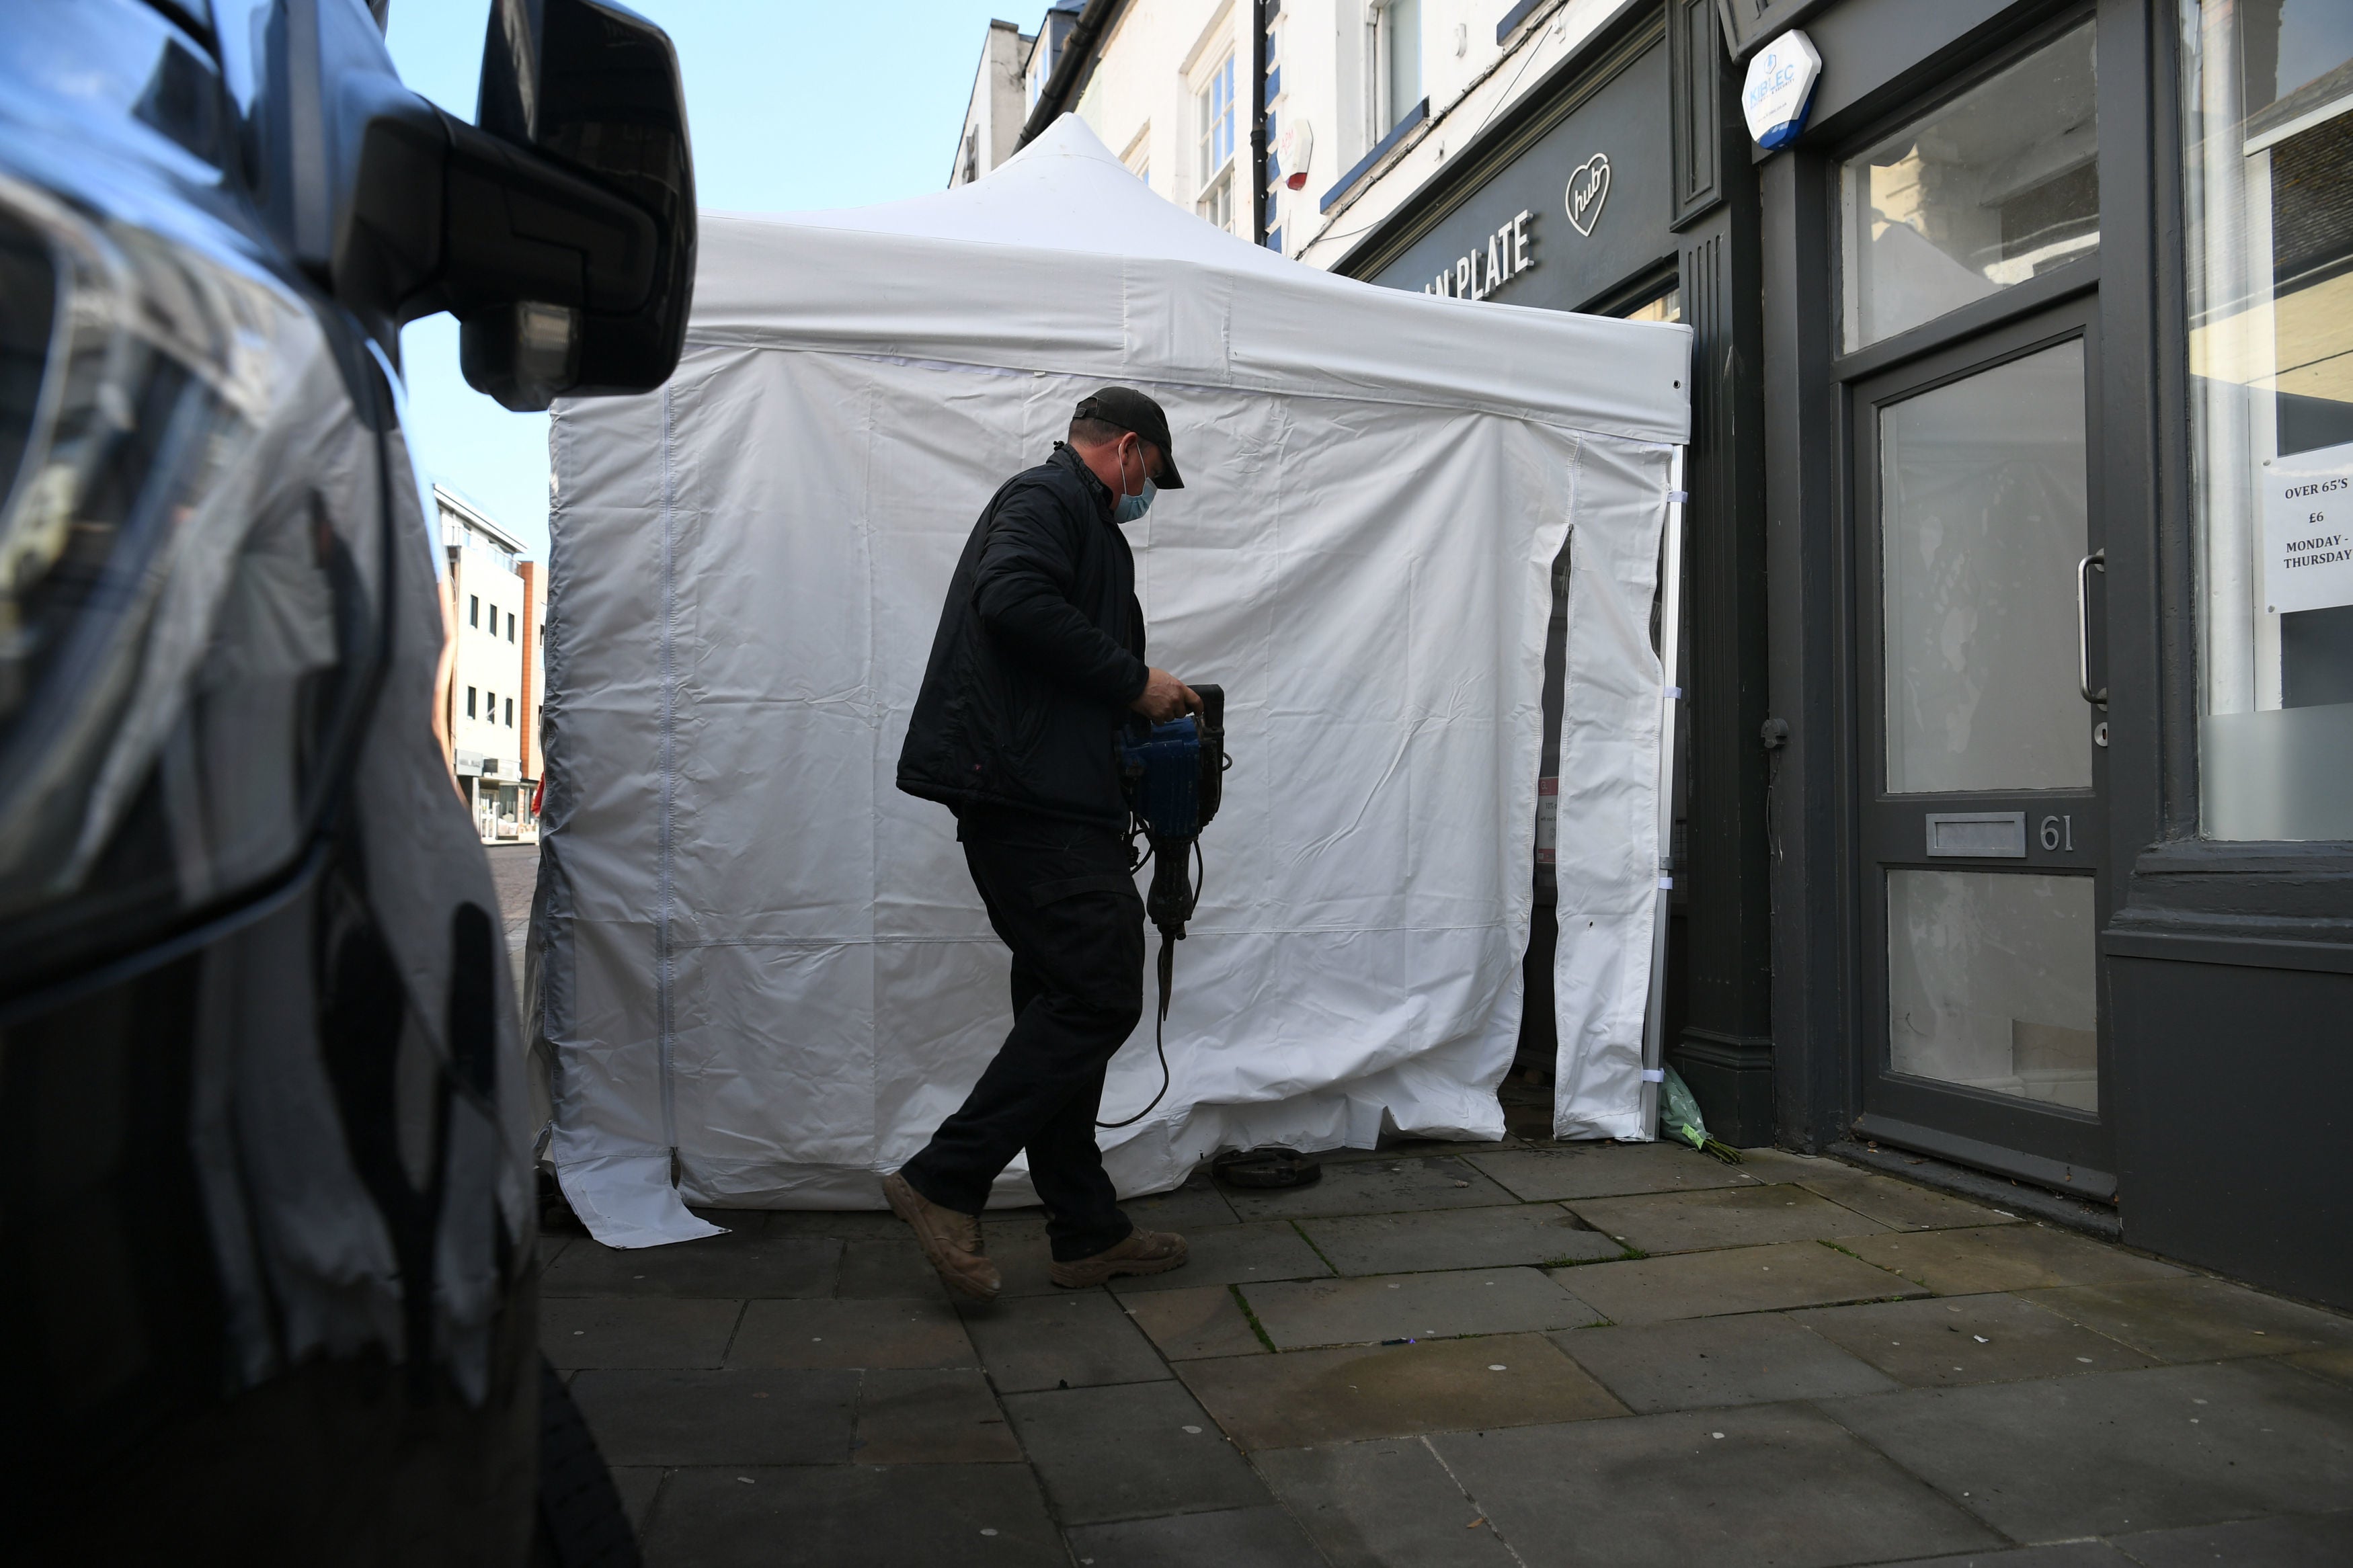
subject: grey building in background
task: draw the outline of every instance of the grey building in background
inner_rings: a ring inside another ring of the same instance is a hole
[[[1026,120],[1050,78],[1082,7],[1082,0],[1057,0],[1048,7],[1036,34],[1023,34],[1014,23],[995,19],[988,24],[948,184],[950,188],[973,182],[995,169],[1018,151]]]
[[[948,184],[951,188],[970,183],[988,173],[1011,155],[1018,142],[1025,114],[1023,69],[1035,39],[1008,22],[995,19],[988,24]]]

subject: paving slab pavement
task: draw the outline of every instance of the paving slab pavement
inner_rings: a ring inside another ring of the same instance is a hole
[[[621,1500],[623,1510],[633,1529],[642,1534],[651,1505],[664,1480],[670,1472],[670,1468],[659,1466],[626,1466],[608,1462],[608,1468]]]
[[[1093,1568],[1322,1568],[1323,1560],[1289,1512],[1270,1503],[1248,1508],[1178,1515],[1076,1528],[1070,1531],[1071,1550]]]
[[[1689,1563],[2076,1568],[2353,1562],[2350,1515],[2326,1512],[2353,1492],[2353,1321],[1871,1171],[1765,1150],[1733,1167],[1670,1145],[1556,1145],[1542,1137],[1541,1110],[1511,1100],[1514,1137],[1480,1148],[1416,1143],[1335,1159],[1317,1187],[1289,1194],[1227,1194],[1203,1178],[1128,1207],[1139,1223],[1187,1235],[1189,1268],[1088,1292],[1054,1289],[1037,1211],[991,1212],[984,1226],[1008,1293],[987,1309],[954,1302],[888,1214],[710,1211],[727,1237],[619,1254],[579,1236],[543,1237],[543,1341],[600,1438],[654,1568],[799,1561],[834,1564],[1481,1568]]]
[[[728,1350],[727,1365],[742,1368],[848,1368],[923,1369],[978,1366],[979,1360],[954,1308],[939,1299],[871,1300],[816,1299],[748,1301]]]
[[[1508,1151],[1468,1156],[1468,1163],[1525,1202],[1567,1201],[1629,1194],[1761,1184],[1761,1177],[1738,1166],[1727,1165],[1668,1142],[1641,1145],[1595,1143]]]
[[[550,1297],[705,1297],[709,1298],[816,1297],[830,1294],[836,1285],[844,1243],[834,1239],[774,1234],[764,1228],[736,1230],[691,1245],[617,1250],[592,1244],[565,1247],[543,1276],[542,1294]]]
[[[2076,1325],[2063,1316],[2016,1296],[1993,1294],[1816,1309],[1790,1313],[1788,1321],[1820,1336],[1908,1387],[1939,1387],[2113,1372],[2157,1364],[2136,1350]]]
[[[1003,1400],[1024,1447],[1062,1522],[1072,1525],[1254,1506],[1270,1500],[1265,1487],[1226,1436],[1183,1385],[1164,1382],[1003,1395]]]
[[[712,1465],[772,1466],[839,1464],[849,1461],[862,1375],[854,1370],[759,1371],[729,1369],[688,1371],[586,1370],[572,1380],[571,1392],[611,1464],[680,1467]]]
[[[1822,1161],[1811,1161],[1810,1166],[1833,1165],[1830,1170],[1811,1169],[1793,1173],[1777,1165],[1770,1179],[1784,1178],[1894,1230],[1912,1230],[1969,1227],[2023,1223],[2023,1216],[1888,1177]]]
[[[1202,1227],[1235,1225],[1242,1219],[1206,1172],[1198,1172],[1176,1191],[1123,1202],[1123,1209],[1138,1227],[1189,1233]]]
[[[1952,1497],[2014,1541],[2051,1541],[2222,1522],[2234,1518],[2303,1511],[2353,1496],[2353,1394],[2274,1363],[2237,1362],[1867,1396],[1824,1406],[1841,1425]]]
[[[2117,1544],[2141,1568],[2210,1568],[2218,1563],[2235,1568],[2318,1568],[2322,1565],[2353,1563],[2353,1511],[2320,1515],[2284,1516],[2238,1521],[2218,1525],[2126,1536]]]
[[[1901,1385],[1889,1376],[1783,1316],[1767,1313],[1702,1318],[1553,1335],[1553,1342],[1593,1374],[1627,1407],[1644,1414],[1705,1407],[1828,1398],[1894,1391]]]
[[[976,1369],[867,1371],[861,1374],[852,1456],[858,1463],[871,1465],[992,1463],[1018,1463],[1023,1456],[986,1375]]]
[[[1775,1184],[1574,1201],[1567,1206],[1599,1233],[1643,1253],[1656,1255],[1797,1241],[1822,1240],[1883,1234],[1887,1226],[1796,1184]]]
[[[1515,1559],[1477,1504],[1448,1471],[1426,1439],[1391,1437],[1255,1453],[1252,1461],[1305,1530],[1332,1568],[1377,1568],[1410,1563],[1415,1568],[1513,1568]]]
[[[2353,1351],[2338,1350],[2306,1353],[2289,1357],[2287,1363],[2316,1376],[2353,1388]]]
[[[1562,1281],[1614,1323],[1636,1323],[1694,1317],[1770,1310],[1926,1294],[1926,1288],[1819,1243],[1807,1241],[1589,1265],[1567,1274]]]
[[[1166,1275],[1116,1279],[1113,1288],[1124,1292],[1327,1276],[1332,1270],[1294,1226],[1281,1220],[1195,1227],[1181,1231],[1188,1242],[1189,1262],[1182,1268]],[[1047,1273],[1050,1255],[1041,1219],[985,1220],[983,1229],[987,1254],[1001,1270],[1003,1297],[1058,1294]]]
[[[1627,1249],[1559,1205],[1513,1204],[1501,1206],[1310,1219],[1297,1225],[1322,1258],[1344,1275],[1474,1268],[1515,1265],[1564,1265],[1624,1257]]]
[[[839,1297],[856,1299],[922,1299],[952,1300],[937,1274],[923,1258],[920,1247],[909,1235],[870,1238],[853,1238],[843,1240],[835,1292]]]
[[[1242,1298],[1276,1350],[1564,1329],[1599,1321],[1602,1315],[1537,1268],[1492,1268],[1383,1277],[1275,1282],[1244,1287]]]
[[[1846,1244],[1855,1258],[1891,1269],[1942,1296],[2115,1283],[2179,1276],[2179,1268],[2037,1222],[2021,1225],[1858,1237]]]
[[[1433,1439],[1433,1447],[1528,1568],[1684,1568],[1704,1561],[1823,1568],[2008,1545],[1966,1510],[1810,1405],[1772,1405],[1449,1435]]]
[[[2114,1285],[2063,1288],[2031,1292],[2024,1298],[2087,1328],[2165,1361],[2178,1363],[2323,1351],[2353,1352],[2353,1321],[2221,1280],[2194,1275]]]
[[[1476,1427],[1484,1428],[1607,1417],[1623,1414],[1625,1408],[1552,1342],[1539,1334],[1486,1336],[1403,1346],[1344,1347],[1250,1358],[1179,1363],[1177,1372],[1236,1443],[1248,1449],[1296,1447]]]
[[[1514,1201],[1514,1194],[1492,1181],[1475,1164],[1457,1155],[1427,1155],[1388,1160],[1368,1160],[1325,1166],[1320,1180],[1305,1187],[1274,1191],[1236,1191],[1227,1200],[1243,1219],[1286,1219],[1491,1206]]]
[[[887,1211],[828,1210],[803,1211],[734,1211],[696,1208],[692,1212],[714,1225],[735,1226],[756,1222],[770,1234],[833,1238],[846,1241],[887,1239],[905,1241],[911,1236],[905,1225]]]
[[[773,1568],[780,1562],[797,1562],[834,1568],[908,1568],[913,1564],[952,1564],[958,1568],[1069,1568],[1071,1559],[1029,1467],[1016,1464],[852,1466],[682,1468],[666,1477],[640,1534],[649,1564],[692,1564],[696,1568]]]
[[[720,1367],[745,1303],[726,1300],[602,1297],[598,1298],[543,1298],[540,1304],[540,1327],[543,1350],[558,1372],[586,1368],[677,1369]]]
[[[1113,1297],[1092,1290],[1001,1300],[988,1304],[967,1304],[961,1309],[965,1327],[978,1349],[996,1388],[1006,1393],[1165,1380],[1174,1376],[1161,1353]]]
[[[2142,1568],[2112,1545],[2094,1541],[2080,1541],[2003,1551],[1983,1552],[1907,1561],[1902,1568]]]
[[[1162,1356],[1174,1361],[1263,1353],[1272,1349],[1261,1341],[1233,1287],[1207,1286],[1134,1294],[1120,1299],[1123,1308],[1151,1340]]]

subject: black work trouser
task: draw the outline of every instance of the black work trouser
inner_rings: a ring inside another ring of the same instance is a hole
[[[1045,1208],[1053,1258],[1063,1262],[1093,1256],[1124,1238],[1134,1227],[1118,1208],[1094,1134],[1107,1063],[1134,1030],[1143,1012],[1144,910],[1130,868],[1128,842],[1113,829],[1041,819],[966,819],[960,828],[966,861],[996,931],[1011,950],[1012,1030],[966,1100],[901,1173],[928,1200],[961,1213],[980,1213],[995,1179],[1018,1151],[1027,1151],[1031,1181]]]

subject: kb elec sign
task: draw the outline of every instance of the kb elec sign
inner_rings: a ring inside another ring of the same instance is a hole
[[[1745,119],[1754,140],[1765,150],[1775,150],[1794,141],[1803,130],[1821,67],[1820,56],[1803,32],[1793,30],[1780,36],[1751,60],[1741,98]]]

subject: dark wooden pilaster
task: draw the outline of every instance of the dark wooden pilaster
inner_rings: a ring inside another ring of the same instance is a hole
[[[1686,470],[1685,591],[1688,832],[1677,874],[1687,892],[1678,973],[1683,987],[1669,1057],[1690,1085],[1714,1133],[1734,1143],[1768,1143],[1773,1134],[1771,900],[1766,806],[1767,757],[1758,739],[1767,710],[1763,430],[1757,384],[1762,361],[1757,203],[1754,171],[1737,131],[1736,97],[1711,0],[1670,0],[1668,10],[1674,215],[1683,314],[1694,331],[1694,430]]]

